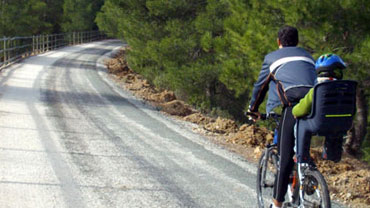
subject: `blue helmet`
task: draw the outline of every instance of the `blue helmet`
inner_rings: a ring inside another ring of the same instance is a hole
[[[346,65],[342,59],[337,55],[330,53],[322,55],[317,59],[315,66],[317,73],[320,77],[333,77],[341,79],[342,77],[342,69],[346,69]]]

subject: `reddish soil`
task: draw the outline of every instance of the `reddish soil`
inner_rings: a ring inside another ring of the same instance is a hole
[[[116,79],[124,83],[124,87],[138,97],[157,107],[166,114],[172,115],[180,119],[197,124],[193,130],[204,135],[215,143],[222,145],[230,150],[243,156],[252,162],[256,162],[260,155],[265,145],[271,142],[273,138],[272,132],[265,128],[246,124],[239,126],[233,120],[222,118],[213,118],[202,114],[182,101],[176,99],[175,93],[165,90],[160,90],[151,85],[141,76],[130,69],[125,60],[125,50],[123,49],[111,59],[107,60],[106,63],[109,72],[114,75]],[[370,207],[370,167],[360,161],[345,154],[343,155],[342,160],[338,163],[327,161],[321,159],[321,150],[312,148],[311,153],[319,169],[327,181],[330,191],[332,199],[340,201],[352,207]]]

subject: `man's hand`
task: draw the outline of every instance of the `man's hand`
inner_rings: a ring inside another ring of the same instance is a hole
[[[246,114],[251,121],[252,119],[254,123],[255,122],[261,118],[261,114],[257,111],[258,112],[253,112],[249,110],[248,110]]]

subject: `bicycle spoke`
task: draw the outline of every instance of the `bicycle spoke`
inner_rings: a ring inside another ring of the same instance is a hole
[[[314,202],[309,201],[305,201],[304,204],[305,207],[314,208],[318,208],[322,207],[320,206],[321,202],[312,201]]]
[[[319,189],[316,189],[315,192],[316,196],[319,197],[321,196],[321,193]],[[320,202],[321,204],[321,199]]]

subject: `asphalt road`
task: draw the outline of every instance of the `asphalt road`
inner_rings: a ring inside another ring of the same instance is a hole
[[[120,41],[104,41],[77,46],[68,47],[29,58],[0,72],[0,207],[74,207],[236,207],[256,207],[255,179],[255,166],[236,155],[211,143],[206,139],[192,132],[187,124],[169,118],[124,91],[109,80],[102,62],[108,53],[122,45]]]

